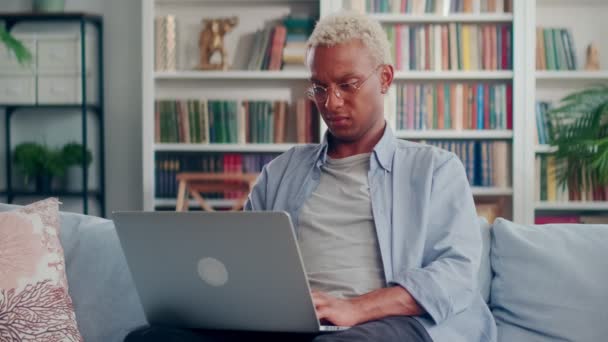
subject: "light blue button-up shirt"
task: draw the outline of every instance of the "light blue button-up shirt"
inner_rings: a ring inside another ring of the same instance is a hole
[[[426,315],[417,318],[426,329],[434,342],[496,342],[496,327],[493,317],[478,291],[476,282],[481,253],[481,239],[472,195],[462,163],[454,154],[434,147],[396,139],[388,126],[370,156],[370,168],[368,174],[373,214],[387,286],[399,285],[405,288],[426,311]],[[265,166],[245,205],[245,210],[274,211],[289,212],[298,235],[298,216],[301,208],[318,185],[321,172],[320,167],[326,163],[328,145],[326,136],[321,144],[294,147]]]

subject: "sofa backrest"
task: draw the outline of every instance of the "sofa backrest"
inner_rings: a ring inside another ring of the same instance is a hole
[[[492,280],[490,306],[497,323],[499,342],[533,342],[567,341],[588,342],[606,341],[608,332],[608,225],[557,224],[543,225],[519,225],[503,219],[497,219],[492,228],[491,263],[494,276]]]

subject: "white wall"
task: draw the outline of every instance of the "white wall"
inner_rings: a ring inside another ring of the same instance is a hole
[[[141,2],[137,0],[66,0],[66,11],[79,11],[101,14],[104,19],[105,107],[106,191],[107,216],[117,210],[138,210],[142,208],[141,197],[142,192],[141,169],[142,148],[141,143],[141,12]],[[79,127],[79,115],[72,115],[66,120],[73,120],[63,125],[47,125],[49,140],[54,140]],[[0,0],[0,12],[30,10],[31,0]],[[0,189],[5,186],[4,163],[4,114],[0,111],[0,130],[2,137],[0,143]],[[63,209],[78,211],[80,206],[76,203],[65,203]],[[37,124],[35,115],[28,115],[29,117],[21,120],[31,120],[30,126]],[[21,129],[13,134],[33,134],[32,131]],[[20,137],[13,137],[23,141],[28,136]],[[91,126],[89,130],[94,130],[97,126]],[[94,144],[91,149],[97,149]],[[93,206],[93,213],[97,212]],[[0,197],[0,201],[6,200]]]

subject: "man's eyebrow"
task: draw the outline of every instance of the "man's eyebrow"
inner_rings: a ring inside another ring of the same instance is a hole
[[[362,76],[357,74],[358,73],[350,72],[349,72],[337,78],[338,82],[339,83],[347,79],[359,77],[363,77]],[[312,83],[324,84],[324,82],[322,82],[314,77],[310,77],[309,80]]]

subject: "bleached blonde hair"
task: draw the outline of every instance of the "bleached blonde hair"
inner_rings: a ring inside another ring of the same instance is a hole
[[[321,45],[324,46],[331,46],[350,42],[354,40],[360,40],[367,48],[377,64],[391,64],[391,57],[389,41],[385,32],[378,22],[365,15],[350,11],[341,11],[322,18],[317,23],[312,34],[309,38],[307,44],[307,55],[311,48]]]

